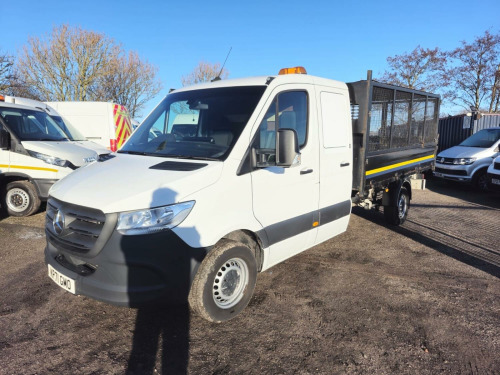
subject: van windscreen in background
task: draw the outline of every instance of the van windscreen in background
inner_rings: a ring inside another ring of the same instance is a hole
[[[35,110],[23,109],[16,108],[0,107],[0,116],[10,130],[21,141],[67,141],[68,139],[67,135],[63,132],[49,115],[44,112]]]
[[[466,139],[458,145],[461,146],[470,147],[487,148],[492,147],[494,143],[500,139],[500,129],[483,129]]]
[[[178,158],[197,159],[224,160],[227,156],[243,130],[267,86],[236,87],[205,89],[173,93],[167,96],[133,134],[118,153],[125,153]]]
[[[61,116],[52,115],[51,117],[60,128],[61,128],[71,141],[85,141],[88,139],[84,136],[74,127],[66,120],[63,120]]]

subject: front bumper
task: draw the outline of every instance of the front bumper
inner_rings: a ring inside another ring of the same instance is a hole
[[[488,173],[487,175],[488,187],[489,190],[494,191],[500,192],[500,175]]]
[[[171,230],[154,234],[135,236],[126,236],[114,231],[100,252],[90,257],[79,255],[74,252],[58,248],[48,240],[45,252],[45,262],[64,275],[75,280],[77,294],[88,296],[94,299],[121,306],[138,307],[155,302],[186,302],[192,281],[201,262],[208,252],[208,248],[191,248]]]
[[[454,181],[471,182],[472,178],[470,172],[471,168],[468,168],[468,166],[457,166],[441,164],[436,163],[434,172],[434,176],[445,179],[454,180]]]

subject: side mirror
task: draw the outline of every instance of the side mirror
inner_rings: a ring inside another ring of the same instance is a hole
[[[276,142],[277,147],[276,154],[276,165],[287,168],[293,166],[300,165],[300,153],[298,143],[298,139],[296,131],[292,129],[282,128],[277,130],[276,137],[277,137]]]
[[[10,134],[8,131],[1,129],[0,130],[0,150],[6,150],[10,149],[10,143],[11,137],[10,139]]]

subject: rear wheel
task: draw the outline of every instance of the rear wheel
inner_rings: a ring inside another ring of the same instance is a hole
[[[207,256],[203,261],[193,281],[189,296],[189,304],[193,311],[208,321],[219,323],[233,318],[246,307],[252,296],[256,281],[257,273],[257,266],[253,252],[244,244],[230,240],[222,240]]]
[[[2,205],[9,215],[19,217],[32,215],[34,213],[39,209],[41,203],[35,188],[31,182],[27,181],[15,181],[8,184],[7,185],[2,198]]]
[[[401,188],[398,198],[396,206],[384,206],[384,216],[387,223],[393,225],[400,225],[404,223],[408,215],[410,205],[410,201],[409,194],[406,188]]]

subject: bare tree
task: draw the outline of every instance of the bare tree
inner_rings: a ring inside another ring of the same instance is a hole
[[[157,95],[162,87],[161,82],[156,78],[158,69],[147,62],[141,60],[136,52],[129,52],[128,55],[123,54],[113,55],[109,63],[109,72],[102,80],[99,89],[99,96],[105,100],[116,102],[126,106],[132,117],[138,115],[140,110],[144,107],[145,103]]]
[[[480,109],[485,99],[489,100],[489,109],[493,110],[493,103],[496,101],[497,91],[493,89],[498,86],[498,81],[495,82],[497,67],[500,63],[500,35],[495,35],[486,30],[484,35],[476,38],[473,43],[461,42],[461,46],[450,52],[449,56],[453,59],[454,65],[448,69],[447,74],[449,80],[454,94],[454,102],[459,105],[467,109],[471,106]]]
[[[0,92],[4,92],[10,87],[11,81],[13,78],[13,71],[14,59],[10,56],[6,54],[0,53]]]
[[[390,69],[385,71],[381,79],[382,82],[393,84],[413,89],[434,92],[443,85],[443,74],[446,62],[446,55],[437,48],[431,49],[425,49],[418,45],[413,51],[386,58]]]
[[[109,73],[109,64],[110,56],[118,50],[112,40],[101,34],[64,25],[53,29],[52,33],[48,38],[42,39],[35,37],[30,38],[18,57],[17,67],[21,78],[26,84],[36,88],[40,93],[42,100],[51,100],[62,101],[71,100],[82,101],[95,99],[92,94],[96,90],[96,86],[101,78]]]
[[[497,69],[494,73],[494,81],[492,86],[491,97],[489,108],[489,113],[495,112],[499,112],[500,96],[500,63],[499,61],[497,68]]]
[[[27,44],[18,57],[17,68],[19,73],[18,81],[24,88],[36,92],[40,100],[59,101],[113,101],[127,106],[132,116],[136,115],[141,108],[161,90],[161,84],[157,77],[157,68],[139,58],[138,54],[134,52],[125,53],[121,46],[103,34],[64,25],[54,28],[51,34],[44,38],[33,37],[29,39]]]
[[[204,82],[208,82],[217,77],[224,79],[228,77],[229,73],[224,67],[221,71],[221,63],[209,63],[204,61],[200,61],[190,74],[181,77],[181,82],[183,86],[186,86]]]

